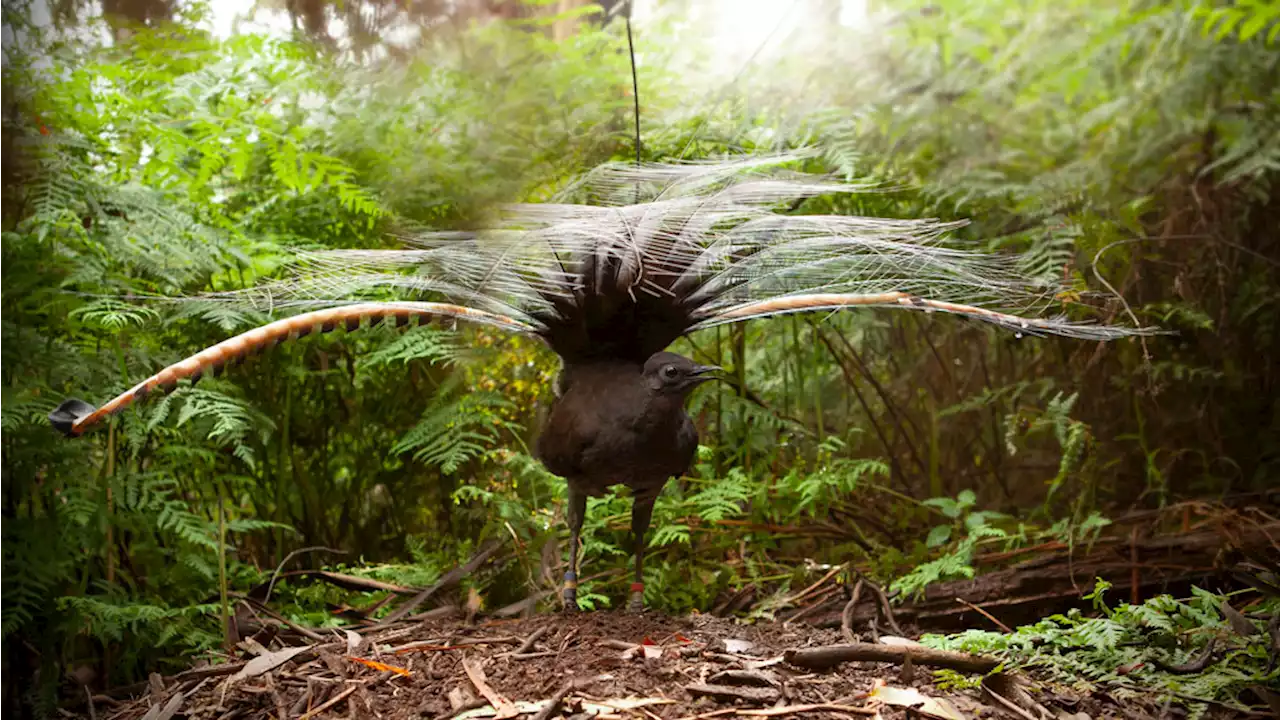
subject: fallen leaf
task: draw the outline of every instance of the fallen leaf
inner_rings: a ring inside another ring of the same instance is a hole
[[[347,643],[347,650],[348,654],[354,653],[359,647],[363,639],[359,634],[346,628],[344,631]]]
[[[1244,637],[1249,637],[1262,634],[1262,630],[1256,626],[1241,613],[1224,600],[1221,604],[1221,611],[1234,631],[1238,634]]]
[[[143,716],[144,720],[170,720],[179,710],[185,698],[184,693],[178,691],[166,704],[162,706],[158,704],[152,706],[148,712]]]
[[[731,653],[742,653],[751,649],[755,645],[751,642],[746,640],[736,639],[726,639],[724,642],[726,648],[726,652]]]
[[[483,671],[478,664],[464,657],[462,663],[465,672],[477,690],[487,700],[498,710],[496,715],[499,719],[514,717],[521,714],[511,702],[499,694],[488,685]]]
[[[879,638],[880,644],[893,646],[908,647],[925,647],[920,643],[910,639],[897,636],[885,635]]]
[[[777,657],[767,659],[748,661],[744,663],[745,669],[751,670],[762,669],[774,666],[780,664],[784,661],[784,656],[775,656]]]
[[[377,671],[388,671],[404,677],[411,676],[412,673],[406,669],[367,659],[349,656],[346,656],[347,659],[358,663]]]
[[[876,686],[870,694],[869,699],[876,700],[885,704],[903,707],[908,707],[925,716],[945,720],[965,720],[953,704],[944,699],[928,697],[915,688],[900,688],[884,685],[882,681],[877,681]]]
[[[311,646],[302,646],[298,647],[290,647],[259,656],[250,661],[238,672],[229,679],[232,684],[248,678],[256,677],[283,664],[302,652],[312,649]]]
[[[663,653],[663,648],[652,644],[643,644],[641,647],[643,651],[644,659],[655,659],[661,657]]]

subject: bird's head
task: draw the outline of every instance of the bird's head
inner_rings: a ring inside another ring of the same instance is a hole
[[[660,352],[653,355],[646,361],[642,373],[647,385],[653,392],[661,394],[685,396],[695,387],[706,381],[720,379],[715,373],[722,369],[716,366],[700,365],[685,357],[670,352]]]

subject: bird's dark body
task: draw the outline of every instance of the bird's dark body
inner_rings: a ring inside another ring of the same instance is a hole
[[[538,456],[550,471],[566,479],[573,489],[587,496],[600,496],[612,485],[625,485],[637,496],[656,496],[669,479],[688,471],[698,443],[697,431],[684,409],[684,396],[656,391],[646,381],[641,364],[625,362],[599,362],[566,368],[561,381],[562,394],[556,399],[537,444]]]
[[[579,534],[584,522],[586,497],[603,495],[610,486],[625,485],[632,491],[632,532],[634,544],[635,574],[629,607],[636,610],[643,606],[643,575],[644,541],[658,494],[672,477],[684,474],[692,463],[698,440],[696,430],[683,405],[694,388],[715,376],[708,374],[719,368],[697,365],[687,358],[663,351],[652,354],[642,363],[627,359],[602,359],[567,363],[557,383],[558,396],[537,441],[537,455],[547,469],[565,479],[568,487],[567,519],[570,530],[570,549],[565,591],[566,609],[575,609]]]

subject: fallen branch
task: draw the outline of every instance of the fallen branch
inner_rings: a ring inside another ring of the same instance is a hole
[[[1000,664],[998,659],[930,648],[886,645],[863,643],[850,644],[787,650],[784,654],[784,660],[791,665],[818,670],[829,669],[845,662],[860,661],[902,663],[909,658],[915,664],[978,673],[988,672]]]

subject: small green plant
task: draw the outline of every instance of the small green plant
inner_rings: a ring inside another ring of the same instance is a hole
[[[924,505],[935,508],[951,522],[935,526],[928,534],[926,546],[931,549],[943,546],[954,540],[953,547],[939,558],[918,565],[905,575],[896,579],[889,587],[905,598],[922,598],[929,584],[945,580],[973,577],[976,571],[972,563],[975,551],[982,540],[1008,538],[1008,531],[989,523],[1010,517],[1000,512],[974,510],[976,495],[972,490],[964,490],[954,498],[933,498],[923,501]]]

